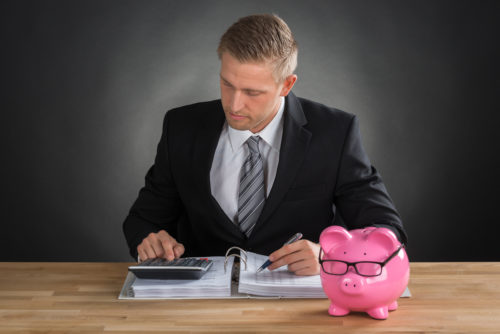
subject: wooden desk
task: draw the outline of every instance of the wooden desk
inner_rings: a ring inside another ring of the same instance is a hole
[[[170,300],[145,301],[117,299],[126,275],[128,263],[0,263],[0,333],[125,333],[170,332],[251,333],[255,332],[292,333],[339,333],[343,332],[372,333],[500,333],[500,263],[412,263],[410,286],[412,298],[400,299],[400,309],[391,313],[387,320],[374,320],[363,314],[353,314],[343,317],[332,317],[327,314],[328,300]]]

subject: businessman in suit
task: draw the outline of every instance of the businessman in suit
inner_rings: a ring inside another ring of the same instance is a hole
[[[132,255],[143,259],[161,257],[172,259],[183,255],[196,256],[223,255],[228,248],[235,245],[257,253],[270,254],[271,270],[285,265],[297,275],[310,275],[319,273],[318,255],[319,251],[318,239],[322,230],[331,224],[341,222],[351,229],[369,226],[387,227],[393,231],[401,241],[406,242],[406,235],[399,217],[378,173],[372,166],[361,145],[357,117],[296,96],[291,91],[296,81],[297,45],[287,24],[276,15],[253,15],[242,18],[231,26],[222,37],[217,51],[221,62],[220,79],[221,99],[172,109],[166,114],[154,164],[146,174],[146,182],[123,225],[125,235]],[[298,231],[305,235],[302,240],[283,247],[284,242]]]

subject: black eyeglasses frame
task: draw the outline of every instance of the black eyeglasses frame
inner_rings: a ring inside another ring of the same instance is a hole
[[[322,260],[321,258],[323,251],[321,247],[318,259],[322,269],[326,274],[340,276],[346,274],[351,266],[353,267],[358,275],[365,277],[373,277],[380,276],[382,272],[383,267],[392,259],[398,254],[400,250],[404,248],[404,244],[400,244],[397,250],[390,255],[386,260],[382,262],[370,261],[346,262],[348,261],[336,260],[332,259]],[[376,275],[367,275],[361,274],[358,270],[356,265],[361,263],[365,263],[378,264],[381,268],[380,272]],[[330,273],[325,270],[323,264],[325,262],[340,262],[346,264],[346,272],[339,274]]]

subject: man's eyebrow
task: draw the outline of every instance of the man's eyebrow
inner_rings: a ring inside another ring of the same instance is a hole
[[[264,93],[267,91],[263,90],[256,89],[250,88],[245,88],[247,89],[242,89],[247,92],[258,93]]]
[[[243,88],[242,90],[246,91],[247,92],[263,93],[267,93],[266,92],[265,90],[261,90],[252,88]],[[231,87],[235,87],[232,84],[221,75],[220,76],[221,80],[225,83],[231,86]]]
[[[232,86],[234,86],[232,84],[221,75],[220,74],[220,78],[226,83]]]

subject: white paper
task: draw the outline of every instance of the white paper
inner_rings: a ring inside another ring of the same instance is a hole
[[[288,271],[285,266],[272,271],[267,270],[267,269],[257,274],[257,270],[269,257],[250,252],[247,252],[247,269],[242,263],[240,266],[239,289],[237,290],[241,293],[246,293],[264,296],[274,296],[300,298],[326,298],[321,283],[320,275],[306,276],[298,276]]]
[[[231,294],[231,271],[234,259],[229,257],[226,266],[228,270],[224,271],[224,257],[211,257],[213,264],[211,268],[200,279],[192,280],[175,280],[153,279],[144,279],[136,278],[131,287],[132,291],[131,295],[138,298],[159,298],[182,297],[188,298],[193,297],[203,298],[204,297],[229,297]]]

